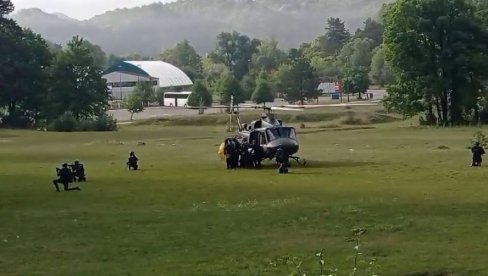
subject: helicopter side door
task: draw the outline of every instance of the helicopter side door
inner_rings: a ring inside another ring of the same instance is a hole
[[[258,131],[255,131],[251,132],[249,136],[249,140],[250,144],[253,144],[253,141],[257,141],[258,143],[259,144],[260,144],[259,137],[259,133]]]

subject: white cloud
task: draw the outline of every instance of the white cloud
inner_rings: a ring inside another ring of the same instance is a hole
[[[157,2],[171,2],[175,0],[11,0],[14,4],[17,10],[29,8],[39,8],[50,13],[62,13],[77,19],[87,19],[94,16],[94,15],[101,14],[107,11],[119,8],[127,8],[145,5]]]

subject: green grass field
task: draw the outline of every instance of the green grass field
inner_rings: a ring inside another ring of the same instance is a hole
[[[261,170],[227,171],[217,156],[217,146],[225,135],[224,126],[174,126],[152,125],[123,126],[117,133],[52,133],[29,131],[0,130],[0,275],[292,275],[297,271],[287,258],[295,258],[308,275],[320,275],[316,254],[324,247],[327,251],[326,267],[338,269],[337,275],[351,275],[355,245],[346,241],[353,228],[365,228],[368,232],[362,237],[359,275],[366,275],[370,258],[378,259],[375,271],[380,275],[472,275],[488,275],[488,196],[487,168],[470,168],[470,152],[464,149],[476,128],[443,129],[412,127],[407,121],[372,125],[367,129],[337,131],[325,122],[314,122],[299,130],[300,155],[311,161],[308,167],[294,167],[290,175],[278,175],[272,164]],[[77,158],[86,165],[89,182],[81,186],[82,192],[56,193],[50,182],[55,176],[55,167]],[[142,171],[129,172],[124,168],[127,156],[133,149],[141,159]],[[136,146],[142,140],[146,146]]]

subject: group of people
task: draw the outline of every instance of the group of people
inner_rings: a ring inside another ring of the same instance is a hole
[[[64,191],[81,191],[80,187],[74,187],[70,188],[69,185],[70,183],[83,182],[87,182],[84,165],[78,161],[74,161],[74,164],[63,163],[61,168],[56,168],[56,171],[58,178],[52,181],[52,182],[55,187],[57,192],[60,192],[59,184],[62,184],[64,187]],[[138,162],[139,160],[133,151],[129,156],[128,161],[126,164],[129,170],[138,170],[139,168]]]
[[[56,168],[58,179],[53,180],[53,184],[58,192],[60,192],[59,183],[63,185],[65,191],[69,191],[80,190],[79,187],[70,188],[68,184],[75,182],[86,182],[86,178],[84,165],[78,161],[76,161],[72,164],[68,165],[68,163],[64,163],[61,168]]]
[[[263,155],[261,148],[255,140],[250,143],[245,139],[240,143],[236,137],[226,139],[223,145],[223,155],[225,156],[227,168],[229,170],[239,168],[257,168],[261,167],[261,162]]]
[[[236,137],[232,138],[229,138],[225,140],[220,149],[220,154],[225,157],[227,168],[229,170],[240,168],[260,168],[264,153],[257,141],[253,140],[249,143],[245,138],[240,143]],[[283,149],[280,148],[276,150],[275,158],[278,165],[278,170],[280,174],[288,173],[288,168],[290,167],[289,156]]]

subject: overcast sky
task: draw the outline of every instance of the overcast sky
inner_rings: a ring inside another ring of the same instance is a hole
[[[39,8],[50,13],[62,13],[77,19],[87,19],[92,17],[95,15],[103,13],[106,11],[113,10],[117,8],[120,8],[140,6],[157,2],[171,2],[175,0],[11,0],[14,4],[17,10],[28,8]]]

